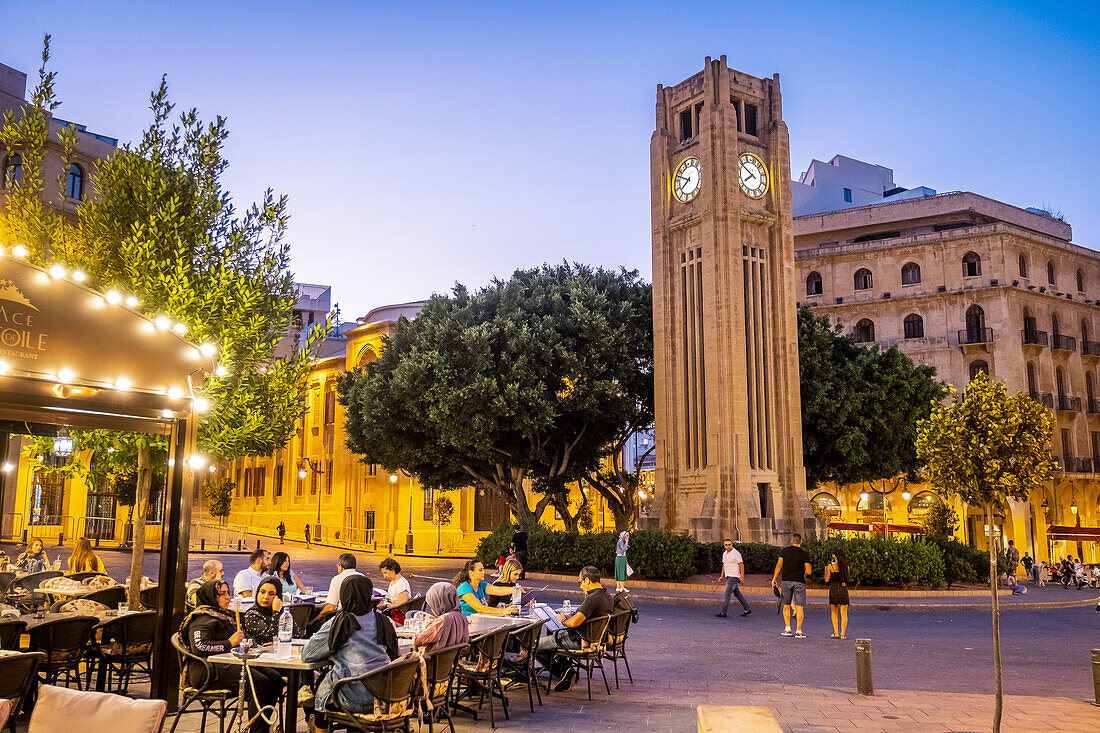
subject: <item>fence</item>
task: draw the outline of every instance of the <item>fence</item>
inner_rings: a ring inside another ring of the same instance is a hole
[[[229,549],[234,550],[242,548],[246,546],[247,527],[243,525],[219,524],[220,523],[198,521],[191,523],[190,541],[189,545],[190,551],[203,550]]]

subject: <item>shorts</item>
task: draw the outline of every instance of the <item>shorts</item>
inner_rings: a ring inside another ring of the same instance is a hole
[[[806,602],[806,587],[805,583],[796,581],[781,581],[780,585],[782,605],[794,605],[804,607]]]

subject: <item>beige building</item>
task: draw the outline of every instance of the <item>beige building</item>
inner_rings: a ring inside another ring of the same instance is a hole
[[[730,536],[747,541],[785,542],[793,531],[815,533],[818,527],[807,501],[802,453],[795,311],[794,253],[788,141],[778,78],[756,78],[728,68],[725,57],[706,59],[704,70],[681,83],[657,89],[656,128],[651,141],[656,440],[655,495],[648,523],[686,532],[706,541]]]
[[[858,341],[886,348],[895,345],[916,362],[935,366],[939,378],[961,389],[980,370],[1007,384],[1009,391],[1025,391],[1055,411],[1057,421],[1053,449],[1063,469],[1043,493],[1027,502],[1012,502],[994,524],[1003,544],[1009,539],[1039,558],[1083,555],[1087,562],[1100,560],[1100,543],[1070,537],[1060,526],[1100,527],[1100,374],[1100,254],[1071,243],[1071,225],[1042,211],[1022,209],[969,192],[936,193],[927,188],[912,192],[892,186],[892,172],[873,204],[852,202],[855,185],[832,181],[848,207],[794,217],[798,300],[839,324]],[[867,487],[824,488],[813,497],[817,510],[844,524],[872,521],[883,512],[877,496],[862,497]],[[912,529],[935,498],[915,485],[885,498],[889,522]],[[985,526],[979,510],[960,505],[960,539],[985,548]],[[820,203],[827,193],[819,191],[800,199]],[[814,167],[854,163],[838,156],[829,165],[814,161]]]

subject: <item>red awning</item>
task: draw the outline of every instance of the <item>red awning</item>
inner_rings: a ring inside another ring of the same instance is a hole
[[[890,532],[899,532],[911,534],[919,534],[923,533],[923,528],[917,525],[901,524],[889,524],[888,528]],[[876,529],[881,528],[881,525],[876,525]]]
[[[870,531],[870,525],[866,524],[858,523],[831,522],[827,525],[828,529],[851,531]]]
[[[1100,528],[1095,528],[1071,526],[1064,526],[1052,525],[1048,527],[1048,539],[1052,540],[1075,541],[1100,541]]]

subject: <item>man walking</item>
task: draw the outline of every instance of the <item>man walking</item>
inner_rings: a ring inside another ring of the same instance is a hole
[[[306,548],[309,549],[311,542],[311,534],[310,525],[307,523],[305,526],[305,533],[304,531]]]
[[[1008,542],[1007,559],[1007,576],[1015,576],[1017,573],[1017,569],[1020,562],[1020,554],[1014,544],[1014,540],[1010,539]]]
[[[723,607],[716,617],[723,618],[727,617],[727,612],[730,601],[731,595],[735,596],[744,609],[741,616],[748,616],[751,612],[749,606],[739,587],[744,575],[744,564],[742,556],[734,547],[732,539],[726,538],[723,543],[724,551],[722,557],[722,569],[719,582],[724,578],[726,582]]]
[[[1026,551],[1021,561],[1021,564],[1025,571],[1025,577],[1029,580],[1034,580],[1032,572],[1032,569],[1034,565],[1034,561]]]
[[[781,551],[773,574],[772,585],[780,591],[785,628],[781,635],[798,638],[805,638],[802,628],[806,598],[806,590],[805,577],[811,573],[812,569],[808,553],[801,548],[802,540],[801,534],[795,533],[792,537],[792,544]],[[791,626],[791,608],[793,604],[796,621],[796,631],[792,635]]]
[[[281,520],[276,529],[279,537],[279,543],[280,545],[284,544],[284,539],[286,531],[285,525]]]

